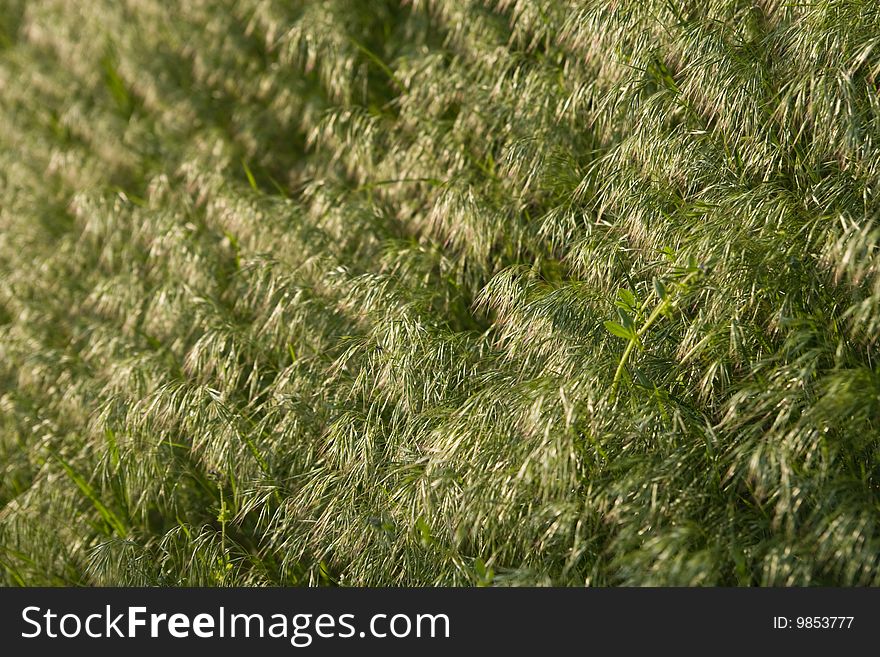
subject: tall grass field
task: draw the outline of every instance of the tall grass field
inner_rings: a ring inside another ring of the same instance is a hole
[[[865,0],[1,0],[0,5],[0,585],[300,586],[804,586],[880,586],[880,2]]]

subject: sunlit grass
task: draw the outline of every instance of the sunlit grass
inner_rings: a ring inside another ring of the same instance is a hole
[[[204,0],[200,2],[5,0],[0,5],[0,582],[9,585],[517,585],[880,585],[880,378],[877,368],[880,304],[877,203],[880,162],[880,6],[873,0],[821,0],[814,3],[512,0]]]

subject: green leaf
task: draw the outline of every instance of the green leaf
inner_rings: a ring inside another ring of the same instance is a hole
[[[104,432],[107,440],[111,458],[111,462],[114,468],[119,468],[120,456],[117,442],[115,437],[115,433],[111,428],[107,427]]]
[[[662,281],[658,278],[654,278],[653,283],[655,292],[660,300],[665,300],[667,296],[667,291]]]
[[[419,516],[415,524],[416,529],[420,535],[422,545],[427,546],[433,543],[430,527],[422,516]]]
[[[620,308],[636,311],[638,304],[636,296],[629,289],[622,288],[617,291],[618,300],[615,304]]]
[[[322,581],[325,586],[338,586],[339,583],[332,573],[329,566],[326,561],[322,560],[319,563],[319,575]]]
[[[604,325],[607,331],[612,334],[623,339],[630,340],[634,339],[635,335],[632,331],[617,323],[612,321],[605,321]]]
[[[242,159],[241,163],[245,173],[250,186],[254,191],[259,191],[259,188],[255,178],[251,170],[246,161]]]
[[[474,565],[475,573],[477,576],[477,585],[480,587],[490,586],[494,578],[494,569],[487,567],[483,559],[477,558]]]
[[[88,482],[88,481],[76,472],[71,465],[66,462],[60,455],[52,451],[51,454],[60,464],[68,476],[91,502],[95,509],[108,526],[113,531],[121,537],[125,537],[126,533],[124,524],[120,519],[113,511],[103,504],[97,493]]]

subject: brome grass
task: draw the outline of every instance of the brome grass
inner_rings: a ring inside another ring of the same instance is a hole
[[[879,585],[880,542],[880,275],[878,195],[880,183],[880,5],[874,0],[820,0],[805,3],[741,0],[297,0],[4,0],[0,8],[0,583],[8,585]]]

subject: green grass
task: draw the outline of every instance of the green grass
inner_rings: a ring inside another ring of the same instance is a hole
[[[564,0],[206,0],[202,2],[6,0],[0,5],[0,583],[8,585],[880,585],[880,223],[880,7],[875,0],[764,1]]]

